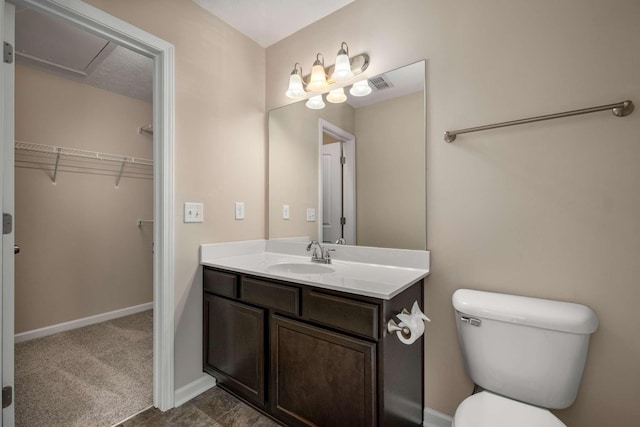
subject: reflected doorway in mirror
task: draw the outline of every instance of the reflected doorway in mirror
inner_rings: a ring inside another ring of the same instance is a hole
[[[356,245],[356,202],[355,147],[356,141],[355,136],[324,119],[319,119],[319,145],[320,149],[319,160],[319,191],[319,211],[321,215],[318,231],[319,240],[324,243],[336,243],[344,240],[343,244]]]

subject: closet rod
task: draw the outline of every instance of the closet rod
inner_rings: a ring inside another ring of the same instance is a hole
[[[482,126],[463,129],[452,131],[448,131],[444,133],[444,139],[448,144],[455,140],[457,135],[462,134],[504,127],[548,120],[597,112],[608,110],[612,110],[613,114],[618,117],[624,117],[630,114],[634,111],[634,105],[632,101],[628,100],[617,103],[594,107],[546,115],[517,120],[510,121]]]

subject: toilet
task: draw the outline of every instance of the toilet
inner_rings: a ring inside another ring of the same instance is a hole
[[[467,373],[474,383],[484,390],[468,397],[459,405],[454,415],[452,427],[567,427],[547,409],[560,409],[568,407],[575,401],[585,364],[590,336],[598,327],[597,317],[590,308],[579,304],[465,289],[459,289],[453,294],[452,302],[455,310],[457,331]]]

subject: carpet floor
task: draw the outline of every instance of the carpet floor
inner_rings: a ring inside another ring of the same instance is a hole
[[[153,356],[152,310],[17,344],[15,348],[15,410],[17,427],[49,426],[54,427],[108,427],[152,405]]]

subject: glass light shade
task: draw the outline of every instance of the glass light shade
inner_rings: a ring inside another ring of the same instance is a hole
[[[330,93],[326,96],[326,100],[331,103],[340,103],[345,102],[347,98],[344,92],[344,90],[342,87],[333,90],[329,92]]]
[[[354,78],[354,73],[352,72],[349,57],[346,53],[342,53],[337,56],[334,71],[331,77],[335,82],[342,83],[346,82]]]
[[[313,64],[310,80],[307,86],[308,90],[316,92],[321,92],[326,90],[329,86],[326,78],[325,70],[322,64]]]
[[[326,106],[322,98],[322,95],[317,95],[312,97],[306,102],[306,106],[311,109],[322,109]]]
[[[351,95],[358,97],[369,95],[372,91],[371,87],[368,84],[368,80],[365,79],[354,83],[349,92],[350,92]]]
[[[299,99],[305,96],[306,93],[303,87],[302,80],[299,74],[293,73],[292,75],[291,73],[288,89],[285,93],[287,97],[295,99]]]

